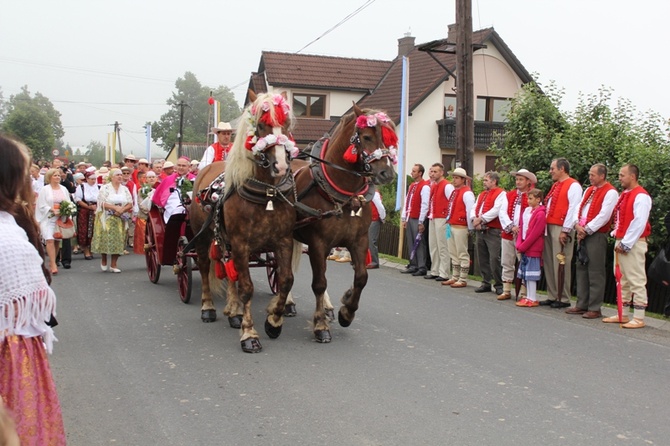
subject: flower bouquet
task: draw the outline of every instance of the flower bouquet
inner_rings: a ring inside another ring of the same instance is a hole
[[[191,200],[191,197],[193,189],[193,182],[185,178],[179,178],[177,182],[176,186],[180,193],[181,199],[184,204],[190,204]]]
[[[72,202],[64,199],[60,204],[55,204],[54,208],[58,210],[58,218],[56,222],[56,230],[54,234],[54,239],[68,239],[74,237],[76,231],[72,217],[76,215],[77,211],[76,205]]]

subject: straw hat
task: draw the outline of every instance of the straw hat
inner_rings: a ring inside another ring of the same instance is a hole
[[[107,167],[103,166],[98,170],[98,174],[105,174],[109,173],[109,169]]]
[[[530,180],[532,184],[536,184],[537,183],[537,179],[536,175],[526,169],[519,169],[518,171],[514,171],[510,173],[515,176],[518,175],[522,176]]]
[[[143,158],[141,158],[140,160],[139,158],[138,164],[145,164],[149,165],[149,161],[147,159]]]
[[[468,176],[465,169],[458,167],[460,168],[457,168],[452,171],[448,172],[452,177],[455,176],[456,176],[471,180],[471,177]]]
[[[126,156],[125,155],[124,160],[126,160],[136,161],[138,159],[132,154],[130,154]]]
[[[211,132],[215,134],[222,131],[228,131],[232,132],[233,130],[232,125],[231,127],[230,123],[224,122],[219,122],[218,126],[214,127],[212,127]]]
[[[175,164],[170,161],[166,161],[163,165],[163,169],[174,168],[175,166],[173,165]]]

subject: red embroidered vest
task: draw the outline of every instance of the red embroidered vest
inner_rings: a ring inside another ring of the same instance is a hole
[[[444,192],[446,186],[451,183],[447,179],[443,179],[437,183],[432,191],[430,204],[432,211],[433,218],[446,218],[448,211],[449,201]]]
[[[421,205],[421,191],[424,185],[430,184],[428,180],[420,180],[420,181],[412,183],[408,191],[408,195],[407,210],[406,215],[408,219],[410,218],[417,219],[420,217]]]
[[[554,183],[551,188],[546,201],[549,205],[546,218],[547,224],[563,226],[569,207],[568,195],[568,191],[573,183],[577,183],[577,180],[569,177],[566,180]],[[551,203],[549,202],[551,197]]]
[[[464,193],[471,190],[468,186],[464,186],[453,191],[449,200],[450,211],[448,217],[447,223],[452,225],[467,226],[467,214],[465,204],[463,198]]]
[[[514,189],[514,190],[507,192],[508,208],[507,213],[512,223],[514,222],[516,205],[520,203],[520,212],[519,216],[521,216],[528,205],[528,197],[527,193],[519,194],[518,189]],[[503,231],[501,234],[501,238],[508,240],[513,240],[513,233],[507,233]],[[519,203],[516,201],[519,200]]]
[[[591,203],[586,218],[586,225],[590,222],[598,215],[601,210],[604,199],[607,192],[615,188],[607,181],[602,187],[598,188],[591,186],[585,191],[584,198],[580,204],[578,215],[578,218],[581,219],[583,209],[590,199]],[[595,232],[608,233],[611,229],[610,224],[606,224]],[[611,216],[609,216],[608,220],[610,220]]]
[[[624,191],[619,198],[619,199],[615,208],[615,219],[616,223],[615,230],[615,238],[619,239],[624,237],[634,217],[634,203],[638,194],[644,194],[649,195],[645,189],[638,185],[637,187],[628,192]],[[647,220],[645,227],[640,237],[648,237],[651,233],[651,227],[649,221]]]
[[[213,162],[219,161],[223,161],[224,159],[224,154],[226,154],[230,151],[232,147],[232,143],[231,143],[226,146],[221,145],[218,141],[211,145],[214,149],[214,157]]]
[[[476,217],[479,217],[490,210],[494,205],[496,199],[503,191],[503,189],[498,187],[491,188],[493,189],[483,191],[478,197],[477,202],[475,206],[475,213]],[[485,223],[487,227],[501,229],[501,225],[498,216],[496,218],[490,221]]]

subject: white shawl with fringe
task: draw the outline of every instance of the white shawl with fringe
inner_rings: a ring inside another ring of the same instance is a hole
[[[56,295],[47,283],[41,268],[42,260],[36,249],[29,241],[25,232],[8,212],[0,211],[0,244],[4,253],[0,256],[0,341],[4,340],[4,336],[19,335],[28,337],[42,336],[48,352],[51,353],[54,340],[53,329],[46,324],[52,314],[56,314]]]

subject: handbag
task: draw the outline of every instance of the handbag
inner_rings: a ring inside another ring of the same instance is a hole
[[[68,218],[65,222],[60,217],[56,223],[57,230],[54,234],[54,239],[62,239],[66,240],[71,238],[75,236],[76,230],[72,218]]]
[[[670,261],[668,261],[668,257],[666,251],[668,249],[660,249],[657,254],[655,258],[651,264],[647,273],[648,277],[653,280],[666,286],[670,286]]]

